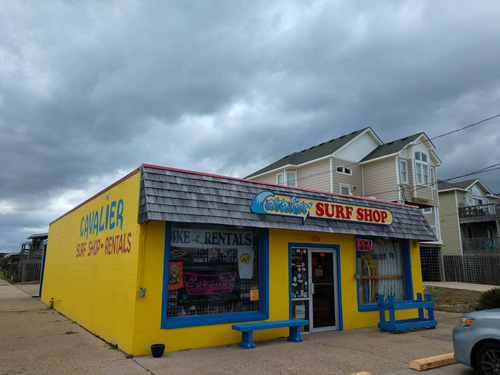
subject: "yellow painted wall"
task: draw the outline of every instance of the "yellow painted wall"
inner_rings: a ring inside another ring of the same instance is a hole
[[[231,330],[232,323],[161,330],[161,313],[165,235],[165,222],[150,222],[144,230],[146,234],[145,253],[139,257],[141,267],[144,265],[144,272],[139,271],[143,276],[138,283],[148,290],[145,299],[136,298],[136,306],[133,355],[146,355],[150,353],[150,345],[154,343],[165,343],[167,352],[203,347],[233,344],[241,342],[241,333]],[[269,320],[289,319],[289,243],[313,243],[311,237],[316,237],[314,245],[339,245],[341,270],[343,329],[351,329],[376,326],[379,320],[378,311],[368,312],[359,312],[357,302],[357,285],[354,276],[356,268],[355,236],[349,235],[280,230],[270,230],[269,239]],[[420,270],[420,256],[417,241],[410,241],[411,251],[412,272],[415,297],[417,292],[422,292],[422,282]],[[288,336],[288,329],[263,330],[254,332],[254,340],[257,341]],[[409,318],[418,316],[417,311],[397,311],[397,318]]]
[[[137,223],[139,196],[140,173],[137,172],[124,180],[52,223],[49,228],[49,238],[46,258],[42,296],[42,302],[55,308],[66,316],[110,343],[118,344],[120,349],[131,353],[137,281],[140,227]],[[96,213],[103,218],[98,225],[102,230],[85,235],[85,220],[90,213],[94,217]],[[107,226],[106,213],[109,206],[109,212]],[[85,243],[84,251],[77,252],[82,248]],[[123,201],[123,210],[119,202]],[[121,216],[124,220],[115,220]]]
[[[150,353],[150,345],[154,343],[164,343],[167,351],[175,351],[196,348],[240,343],[241,339],[241,333],[231,329],[232,323],[170,329],[161,329],[161,312],[164,260],[165,232],[165,222],[150,222],[145,230],[146,235],[145,254],[139,258],[143,260],[144,268],[144,279],[142,284],[147,290],[146,298],[137,300],[135,323],[133,355],[145,355]],[[280,243],[275,242],[272,235],[270,235],[269,264],[269,300],[270,320],[289,319],[288,305],[289,289],[288,278],[288,249],[287,245],[283,248]],[[253,334],[256,341],[279,337],[288,336],[288,329],[257,331]]]

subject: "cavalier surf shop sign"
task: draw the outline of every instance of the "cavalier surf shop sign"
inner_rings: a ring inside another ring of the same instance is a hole
[[[358,222],[370,224],[389,225],[393,223],[393,216],[391,212],[386,209],[327,201],[318,200],[286,195],[279,195],[268,191],[264,191],[255,195],[250,206],[251,212],[256,214],[285,216],[302,218],[303,224],[308,217],[320,219]]]

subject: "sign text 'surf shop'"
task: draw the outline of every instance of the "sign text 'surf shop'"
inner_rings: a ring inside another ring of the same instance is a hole
[[[98,236],[104,232],[111,231],[123,231],[124,211],[124,203],[123,199],[111,201],[98,209],[89,212],[81,217],[80,224],[80,237],[86,240],[77,244],[76,253],[76,257],[93,256],[98,255],[100,250],[104,249],[104,254],[109,255],[119,253],[130,253],[131,247],[132,233],[121,233],[109,235],[104,238]],[[106,199],[108,200],[110,196],[107,194]],[[89,235],[93,237],[88,241]]]
[[[392,213],[386,209],[327,201],[322,201],[294,196],[280,195],[268,191],[264,191],[255,195],[250,206],[251,212],[257,214],[274,215],[294,217],[301,217],[304,223],[308,217],[321,219],[360,222],[369,224],[390,225],[393,221]]]

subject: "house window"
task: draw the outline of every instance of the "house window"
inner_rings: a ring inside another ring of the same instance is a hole
[[[415,165],[417,184],[420,185],[427,185],[428,183],[428,168],[427,155],[424,153],[420,152],[416,152],[415,155]]]
[[[342,166],[337,166],[336,168],[336,172],[341,174],[352,175],[352,170],[350,168]]]
[[[436,190],[437,190],[436,175],[436,173],[435,168],[430,168],[431,176],[431,187]]]
[[[276,176],[276,183],[280,185],[285,185],[295,187],[297,187],[297,176],[296,172],[286,172],[286,174],[280,173],[279,172]],[[284,180],[284,175],[286,178],[286,180]]]
[[[400,179],[402,184],[408,184],[408,167],[407,162],[408,161],[400,160]]]
[[[171,227],[169,245],[166,249],[169,262],[165,264],[164,279],[164,303],[163,328],[189,326],[258,319],[263,319],[266,307],[264,300],[267,292],[262,289],[266,287],[265,271],[261,263],[265,266],[266,253],[261,251],[262,243],[266,241],[258,230],[237,230],[217,228],[184,226],[176,225]]]
[[[473,235],[472,226],[466,226],[467,236],[467,238],[471,239],[472,237],[473,239]]]
[[[283,173],[278,173],[276,176],[276,182],[277,184],[282,185],[284,184],[283,177]]]
[[[296,172],[287,172],[286,175],[286,185],[288,186],[297,187],[297,176]]]
[[[351,185],[345,184],[340,184],[340,194],[346,195],[350,195],[351,191]]]
[[[358,299],[360,306],[360,310],[376,310],[376,304],[378,299],[378,295],[384,295],[386,300],[388,295],[394,296],[395,301],[400,301],[404,300],[407,294],[411,296],[411,285],[405,285],[404,272],[405,268],[409,267],[408,252],[403,249],[403,243],[399,240],[388,240],[378,239],[370,240],[364,239],[361,241],[372,241],[371,249],[357,246]],[[361,240],[362,239],[357,239],[357,243]]]
[[[422,209],[422,211],[424,214],[428,214],[432,213],[432,207],[426,207]]]

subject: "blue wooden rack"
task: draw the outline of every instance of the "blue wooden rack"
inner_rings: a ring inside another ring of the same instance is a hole
[[[388,301],[384,303],[384,295],[378,295],[378,307],[380,318],[378,325],[381,331],[385,332],[386,331],[393,333],[400,331],[422,328],[434,328],[437,326],[437,322],[434,317],[434,303],[431,294],[425,294],[426,300],[424,301],[421,293],[417,293],[417,300],[394,301],[394,296],[388,296]],[[410,309],[418,309],[418,318],[396,320],[396,310],[408,310]],[[389,314],[389,321],[386,321],[386,310]],[[428,313],[428,318],[425,317],[424,309],[426,309]]]

